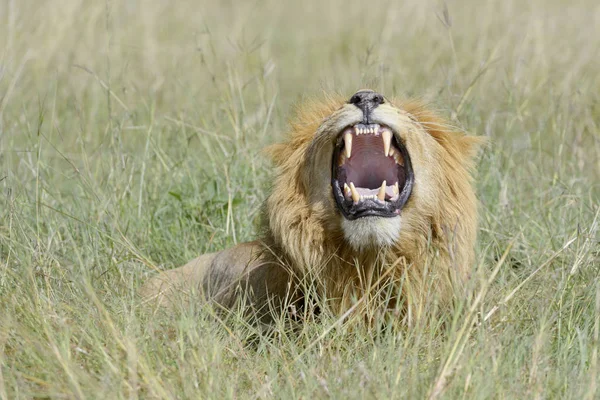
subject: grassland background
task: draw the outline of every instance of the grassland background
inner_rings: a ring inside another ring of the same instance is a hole
[[[420,1],[148,1],[4,0],[0,2],[0,398],[424,398],[599,398],[600,262],[600,7],[596,1],[451,1],[447,3]],[[471,295],[440,330],[429,324],[381,334],[325,316],[292,334],[282,329],[275,338],[268,338],[234,317],[219,323],[209,309],[177,310],[168,316],[141,312],[135,289],[156,270],[177,266],[199,254],[253,238],[271,174],[261,147],[284,138],[293,104],[308,96],[332,90],[349,95],[366,85],[388,95],[422,97],[470,132],[491,138],[477,165],[477,190],[482,209],[478,254]],[[508,249],[508,257],[493,276],[497,258]]]

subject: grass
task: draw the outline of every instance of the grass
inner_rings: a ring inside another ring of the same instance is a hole
[[[105,2],[9,0],[0,3],[0,398],[521,398],[599,398],[600,268],[600,8],[596,1],[533,1],[373,2],[344,1],[152,2],[109,0]],[[470,132],[491,138],[478,163],[477,190],[481,205],[480,235],[471,296],[445,322],[433,321],[407,329],[380,332],[327,315],[292,334],[279,325],[273,338],[253,329],[235,314],[223,321],[207,306],[160,316],[140,311],[135,289],[156,270],[175,267],[201,253],[220,249],[255,237],[260,207],[270,185],[269,162],[259,149],[283,138],[293,104],[308,96],[334,90],[348,95],[367,85],[387,95],[418,96],[430,102]]]

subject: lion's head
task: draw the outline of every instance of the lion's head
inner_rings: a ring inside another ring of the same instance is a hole
[[[282,251],[293,268],[299,271],[316,268],[335,279],[350,275],[356,262],[369,266],[384,254],[389,263],[404,266],[397,269],[405,271],[410,265],[412,281],[422,281],[421,273],[427,269],[442,277],[438,285],[464,280],[473,261],[473,251],[476,235],[477,209],[470,171],[479,139],[459,133],[445,121],[419,103],[388,99],[371,90],[360,90],[348,100],[335,96],[301,106],[291,125],[291,137],[286,143],[275,145],[270,148],[277,170],[273,191],[266,203],[267,229],[272,242]]]

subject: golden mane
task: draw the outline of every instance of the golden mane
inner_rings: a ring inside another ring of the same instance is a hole
[[[436,274],[435,286],[440,301],[448,301],[457,287],[465,280],[474,261],[474,244],[476,239],[477,213],[476,199],[472,186],[473,157],[482,142],[482,138],[465,135],[420,102],[391,100],[392,104],[403,110],[439,144],[436,154],[440,163],[433,168],[436,183],[435,198],[426,203],[430,207],[411,214],[407,224],[411,226],[391,249],[376,249],[357,251],[345,244],[339,226],[332,222],[334,207],[325,206],[333,201],[329,198],[310,199],[310,178],[306,173],[309,166],[311,144],[321,121],[339,108],[345,101],[339,96],[326,96],[321,101],[313,100],[302,104],[297,108],[295,118],[291,121],[289,138],[286,142],[273,145],[267,149],[277,169],[272,192],[266,202],[269,242],[280,250],[294,272],[302,276],[312,269],[319,270],[319,276],[327,285],[328,297],[340,300],[341,309],[346,309],[353,298],[360,297],[361,282],[372,282],[385,267],[384,259],[397,270],[391,275],[393,280],[402,281],[404,298],[412,307],[424,304],[423,296],[431,290],[424,287],[426,275]],[[418,158],[419,152],[411,152],[411,158]],[[357,263],[361,268],[354,268]]]

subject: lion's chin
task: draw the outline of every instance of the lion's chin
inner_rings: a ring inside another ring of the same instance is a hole
[[[342,217],[342,227],[345,239],[354,250],[363,250],[367,248],[378,248],[388,247],[394,244],[399,239],[401,224],[401,217],[399,216],[390,218],[370,216],[352,220]]]

